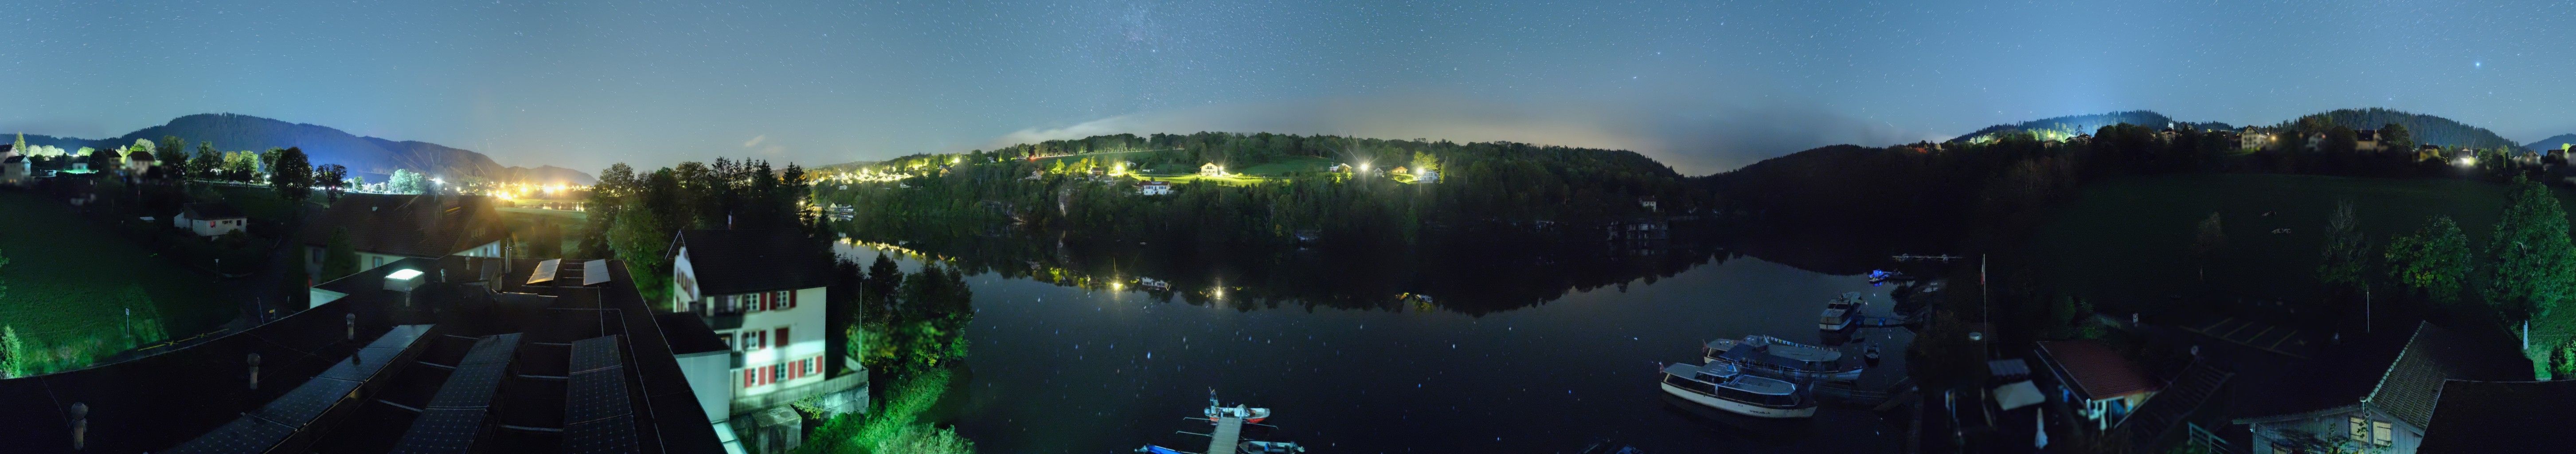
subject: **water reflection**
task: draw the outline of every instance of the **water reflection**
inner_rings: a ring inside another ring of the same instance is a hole
[[[875,248],[913,259],[933,259],[956,266],[970,274],[992,274],[1080,288],[1140,293],[1153,300],[1243,310],[1320,307],[1398,311],[1445,311],[1481,315],[1541,305],[1575,292],[1656,282],[1697,266],[1723,262],[1732,256],[1693,233],[1676,233],[1669,239],[1650,242],[1504,242],[1421,246],[1417,248],[1303,248],[1214,246],[1172,243],[1108,244],[996,234],[929,235],[908,241],[846,233],[840,247],[846,256],[859,248]]]

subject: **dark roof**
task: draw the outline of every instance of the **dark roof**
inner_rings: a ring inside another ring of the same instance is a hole
[[[2564,446],[2576,445],[2576,422],[2576,412],[2567,411],[2566,405],[2576,401],[2576,380],[2544,381],[2476,381],[2450,380],[2442,384],[2439,403],[2417,452],[2426,454],[2524,452],[2536,446]]]
[[[2072,383],[2067,384],[2089,401],[2158,390],[2159,385],[2143,370],[2106,345],[2089,340],[2039,341],[2038,346],[2042,358],[2063,377]]]
[[[156,160],[152,153],[133,153],[126,157],[130,160],[139,161],[152,161]]]
[[[2530,364],[2502,339],[2477,339],[2428,323],[2419,323],[2415,331],[2356,337],[2299,366],[2305,373],[2298,378],[2282,380],[2243,402],[2241,416],[2247,418],[2290,416],[2357,405],[2370,405],[2419,428],[2429,423],[2443,379],[2497,380],[2527,380],[2531,378]]]
[[[2532,374],[2530,362],[2504,345],[2481,345],[2445,329],[2424,322],[2419,328],[2371,395],[2365,401],[2417,427],[2428,427],[2445,379],[2488,380],[2529,380]]]
[[[719,295],[823,287],[831,283],[831,266],[828,248],[824,242],[809,238],[797,228],[772,229],[684,230],[679,235],[702,295]]]
[[[730,349],[712,330],[697,313],[661,313],[655,317],[669,343],[673,354],[685,354],[715,351],[729,351]]]
[[[190,219],[203,220],[241,218],[245,217],[239,210],[228,204],[219,202],[206,202],[204,203],[187,203],[183,209],[183,215]]]
[[[346,194],[306,224],[302,235],[307,245],[324,246],[335,229],[347,228],[355,251],[425,258],[440,257],[506,238],[508,234],[497,212],[487,198],[471,196],[394,195],[381,194]]]
[[[17,163],[26,161],[26,156],[20,155],[12,155],[0,160],[0,162],[11,163]]]

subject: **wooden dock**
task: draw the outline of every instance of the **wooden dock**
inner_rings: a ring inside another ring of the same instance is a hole
[[[1216,423],[1216,428],[1211,434],[1210,446],[1203,452],[1207,454],[1234,454],[1239,443],[1243,426],[1245,422],[1241,417],[1222,417]]]

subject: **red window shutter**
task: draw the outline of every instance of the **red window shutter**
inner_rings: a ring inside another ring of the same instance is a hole
[[[795,291],[785,291],[785,309],[794,309],[797,304]]]
[[[782,348],[786,346],[789,341],[789,327],[781,327],[776,329],[776,338],[773,342],[775,347]]]
[[[746,388],[752,387],[757,385],[756,367],[753,369],[745,369],[742,381],[742,386]]]

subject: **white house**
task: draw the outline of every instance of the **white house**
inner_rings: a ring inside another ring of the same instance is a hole
[[[1216,177],[1225,175],[1224,168],[1211,162],[1202,165],[1198,174],[1201,176]]]
[[[2378,130],[2372,129],[2355,130],[2356,146],[2356,151],[2369,152],[2381,151],[2383,143],[2378,133]]]
[[[827,291],[832,279],[828,250],[822,240],[809,238],[799,229],[741,229],[737,230],[684,230],[677,235],[672,248],[673,296],[668,311],[697,314],[731,351],[732,359],[723,380],[728,390],[731,414],[746,415],[809,397],[850,390],[865,383],[865,371],[828,378],[829,363]]]
[[[1425,167],[1416,171],[1415,178],[1415,183],[1437,183],[1440,178],[1440,175],[1437,170],[1429,167]]]
[[[359,269],[369,269],[409,257],[434,258],[455,255],[479,257],[503,257],[510,237],[501,217],[486,197],[349,193],[306,223],[301,234],[306,247],[304,255],[308,275],[318,275],[332,236],[344,230],[357,254]]]
[[[2246,401],[2238,405],[2236,424],[2248,425],[2252,440],[2248,454],[2273,454],[2335,452],[2414,453],[2424,439],[2438,405],[2448,398],[2443,392],[2445,380],[2515,381],[2532,379],[2531,363],[2515,351],[2512,339],[2477,339],[2421,322],[2412,333],[2385,332],[2375,337],[2347,338],[2326,353],[2294,369],[2301,372],[2287,377],[2273,389],[2249,390]]]
[[[1138,194],[1143,195],[1151,196],[1158,195],[1167,195],[1172,193],[1172,187],[1170,183],[1166,181],[1143,181],[1138,184]]]
[[[201,237],[212,237],[232,232],[246,230],[246,216],[236,209],[225,203],[214,202],[212,203],[189,203],[185,205],[182,212],[172,217],[173,226],[190,231]]]

